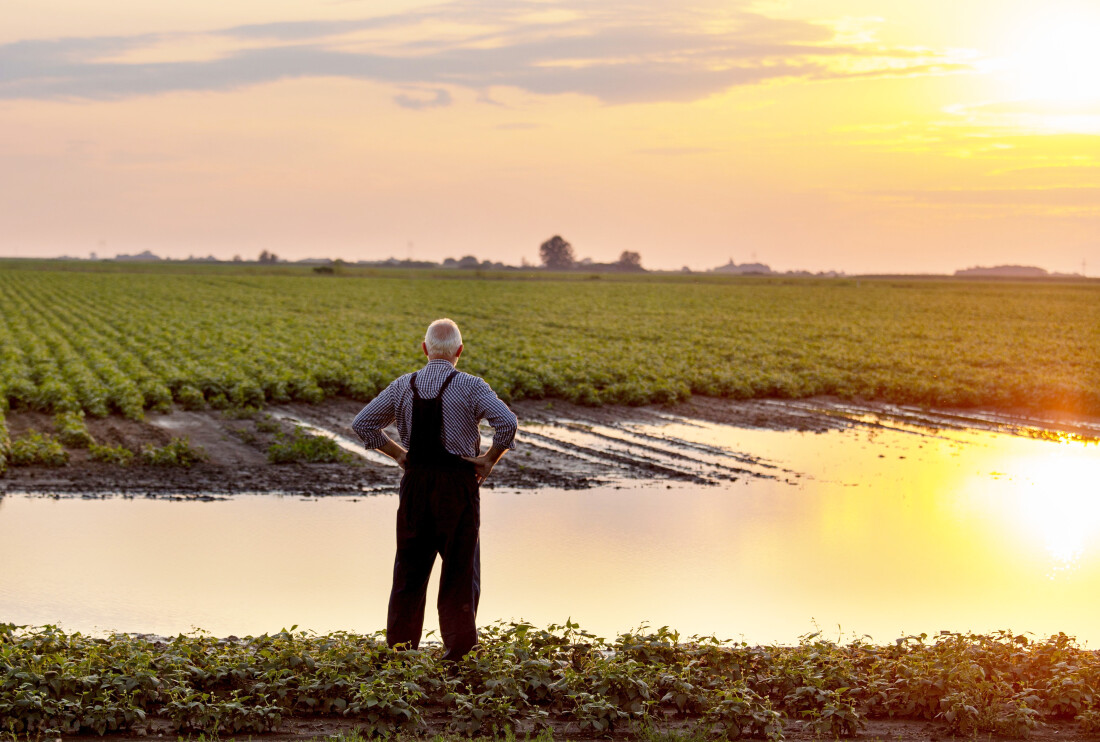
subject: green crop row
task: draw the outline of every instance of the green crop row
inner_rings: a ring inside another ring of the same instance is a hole
[[[446,315],[459,322],[467,344],[460,367],[485,378],[505,400],[560,398],[584,404],[674,402],[695,395],[734,398],[831,396],[939,406],[978,406],[1100,414],[1100,286],[1092,284],[1025,284],[912,281],[727,281],[698,283],[392,279],[211,273],[86,273],[10,270],[0,264],[0,405],[53,412],[82,410],[90,415],[122,414],[138,419],[148,410],[255,407],[286,401],[317,402],[334,394],[369,400],[396,376],[420,367],[419,343],[428,321]]]
[[[380,634],[365,636],[341,632],[320,636],[292,630],[240,640],[194,635],[156,641],[127,635],[98,638],[66,633],[54,627],[27,628],[0,623],[0,730],[26,735],[145,730],[154,717],[182,732],[259,733],[276,730],[287,717],[337,716],[353,719],[367,735],[423,729],[426,718],[443,712],[450,731],[469,735],[556,728],[600,735],[679,721],[708,726],[733,739],[743,735],[781,739],[788,720],[802,719],[827,736],[851,736],[875,718],[938,720],[956,735],[988,732],[1021,737],[1051,720],[1076,720],[1085,732],[1100,727],[1100,657],[1061,633],[1041,642],[1006,633],[907,637],[885,647],[856,641],[844,646],[811,634],[795,646],[753,647],[697,637],[685,641],[668,629],[634,631],[607,642],[569,622],[543,630],[524,623],[497,624],[483,631],[481,645],[459,663],[443,662],[439,647],[396,653],[387,648]]]
[[[13,440],[9,438],[0,416],[0,473],[4,472],[7,466],[35,466],[60,467],[69,464],[69,453],[65,447],[89,449],[89,460],[124,466],[130,465],[136,452],[121,445],[111,446],[98,444],[88,431],[81,411],[63,411],[57,413],[55,419],[58,435],[40,432],[32,428]],[[164,446],[144,445],[139,452],[141,463],[156,466],[189,467],[194,464],[209,459],[204,448],[191,444],[188,437],[174,437]]]

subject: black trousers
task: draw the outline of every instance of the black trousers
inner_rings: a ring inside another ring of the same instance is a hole
[[[446,659],[459,659],[478,642],[475,621],[480,592],[480,553],[479,546],[480,502],[478,485],[472,467],[410,467],[403,474],[400,486],[400,503],[397,516],[397,547],[387,621],[388,645],[405,644],[412,648],[418,647],[422,631],[428,580],[437,554],[442,557],[438,602],[439,619]]]

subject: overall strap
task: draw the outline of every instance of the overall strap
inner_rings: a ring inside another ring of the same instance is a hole
[[[442,396],[447,387],[453,379],[458,374],[457,370],[452,370],[441,386],[436,398],[438,399],[442,399]]]
[[[417,373],[415,371],[410,378],[410,385],[415,399],[419,399],[419,394],[416,385],[415,381]]]

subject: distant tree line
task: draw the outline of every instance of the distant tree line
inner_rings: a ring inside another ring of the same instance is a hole
[[[623,251],[616,263],[596,263],[589,260],[577,261],[572,245],[559,235],[555,235],[541,244],[539,253],[542,264],[548,270],[568,271],[573,269],[636,272],[645,271],[641,264],[641,257],[639,253],[632,251]]]
[[[588,258],[578,260],[571,244],[559,235],[555,235],[541,244],[539,254],[542,267],[548,270],[559,271],[581,270],[592,271],[644,272],[641,255],[634,251],[623,251],[615,263],[597,263]],[[378,261],[359,260],[356,265],[386,267],[417,268],[447,268],[469,270],[511,270],[528,269],[532,267],[525,258],[518,267],[488,260],[479,260],[475,255],[466,255],[456,260],[449,257],[439,263],[433,261],[391,258]],[[317,258],[308,258],[289,262],[313,265],[316,273],[332,273],[345,264],[341,259]],[[265,249],[259,254],[257,262],[261,264],[287,263],[275,253]],[[162,259],[148,251],[137,255],[118,255],[116,260],[145,261],[154,261]],[[215,257],[199,258],[192,256],[187,260],[209,262],[220,262]],[[239,254],[233,256],[232,262],[244,262]]]

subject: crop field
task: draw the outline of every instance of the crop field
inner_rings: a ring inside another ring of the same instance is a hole
[[[873,719],[936,720],[950,733],[975,736],[982,731],[1023,738],[1047,722],[1072,724],[1086,734],[1100,729],[1100,658],[1061,633],[1041,641],[1010,633],[909,636],[885,647],[856,641],[843,645],[812,634],[793,647],[753,647],[697,637],[684,641],[671,629],[636,630],[606,642],[569,622],[543,629],[522,623],[497,624],[483,630],[481,646],[458,663],[443,662],[439,646],[394,653],[378,635],[316,634],[292,631],[225,641],[200,634],[160,640],[124,635],[98,639],[49,627],[29,628],[0,623],[0,724],[6,733],[37,738],[84,732],[247,734],[275,731],[290,718],[349,719],[364,736],[430,731],[483,735],[546,730],[598,736],[668,728],[669,724],[713,730],[730,739],[746,736],[782,739],[787,721],[800,719],[825,738],[853,735]]]
[[[485,377],[505,400],[559,398],[590,405],[676,402],[692,395],[743,398],[825,395],[937,406],[978,406],[1100,414],[1100,286],[1093,284],[976,283],[891,280],[563,281],[270,275],[221,267],[207,271],[84,272],[18,269],[0,264],[0,415],[4,408],[140,417],[148,410],[249,407],[292,400],[315,402],[336,394],[367,401],[395,376],[420,366],[419,340],[429,320],[447,315],[461,324],[467,344],[461,368]],[[0,417],[0,447],[7,445]]]

